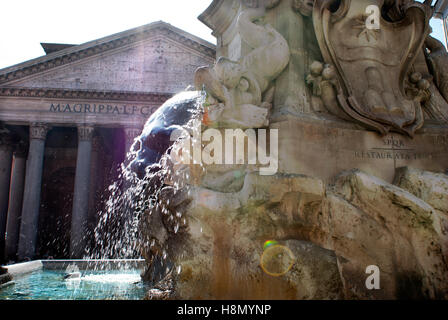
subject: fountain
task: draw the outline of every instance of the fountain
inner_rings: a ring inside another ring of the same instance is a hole
[[[148,289],[141,280],[139,270],[142,266],[142,260],[103,260],[38,260],[6,266],[10,279],[0,287],[0,300],[128,300],[138,300],[143,299]]]
[[[215,0],[200,18],[215,31],[220,43],[218,50],[222,55],[213,66],[198,69],[195,75],[196,91],[183,93],[167,103],[150,119],[134,145],[134,155],[127,171],[133,182],[135,211],[138,215],[140,250],[147,264],[143,277],[151,286],[147,299],[349,299],[448,298],[447,234],[448,156],[446,145],[448,103],[443,97],[445,88],[433,80],[428,62],[447,61],[448,55],[437,50],[429,33],[430,5],[411,1],[309,1],[277,0],[271,1]],[[380,30],[369,30],[359,18],[370,4],[383,8],[384,18],[396,24],[383,23]],[[344,29],[355,19],[358,23],[355,29]],[[404,58],[402,52],[414,52]]]
[[[215,0],[199,18],[213,29],[219,39],[218,51],[221,55],[213,66],[201,67],[195,74],[195,89],[178,94],[163,105],[148,120],[141,135],[137,137],[123,166],[120,180],[110,187],[112,193],[95,233],[98,249],[87,254],[89,259],[144,257],[143,279],[146,299],[386,299],[409,298],[448,299],[448,148],[448,104],[443,74],[434,76],[434,70],[444,70],[448,55],[429,34],[430,5],[413,1],[347,0],[259,0]],[[381,7],[383,25],[380,29],[369,30],[363,20],[367,6]]]

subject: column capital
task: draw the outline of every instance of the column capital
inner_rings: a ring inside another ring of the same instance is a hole
[[[139,135],[140,135],[143,129],[142,127],[125,127],[124,130],[126,135],[133,136],[134,138]]]
[[[29,125],[30,133],[30,139],[32,139],[45,140],[48,132],[51,128],[52,127],[48,125],[43,123],[33,123]]]
[[[93,137],[93,132],[94,134],[95,127],[90,125],[81,125],[77,127],[78,131],[78,139],[81,141],[91,141]]]
[[[124,129],[126,141],[126,144],[130,146],[134,141],[136,137],[140,135],[142,131],[142,128],[136,127],[125,127]]]

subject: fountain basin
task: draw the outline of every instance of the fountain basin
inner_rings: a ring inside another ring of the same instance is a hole
[[[0,300],[140,300],[144,298],[147,291],[146,285],[142,281],[140,275],[144,266],[144,259],[118,260],[38,260],[4,266],[8,271],[11,280],[0,286]],[[67,274],[74,271],[79,272],[81,277],[63,279]]]

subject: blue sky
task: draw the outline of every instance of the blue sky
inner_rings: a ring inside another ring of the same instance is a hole
[[[45,54],[40,44],[41,42],[58,43],[80,44],[155,21],[162,20],[211,42],[215,43],[215,39],[211,34],[211,30],[200,22],[196,17],[207,8],[212,0],[195,0],[191,1],[181,0],[80,0],[72,1],[50,0],[3,0],[1,4],[0,17],[0,69],[41,56]],[[441,20],[437,20],[432,23],[435,37],[443,40],[444,34]]]
[[[442,20],[438,19],[433,19],[431,22],[431,26],[433,30],[432,36],[433,36],[441,41],[446,45],[443,26]]]
[[[211,34],[211,30],[200,22],[196,17],[207,8],[212,0],[195,0],[191,1],[181,0],[77,0],[73,1],[59,0],[2,0],[0,8],[0,68],[6,67],[38,57],[45,54],[40,44],[41,42],[54,43],[80,44],[150,23],[155,21],[162,20],[214,43],[215,39]]]
[[[446,46],[445,34],[444,31],[443,24],[442,20],[438,19],[433,19],[431,22],[431,26],[433,30],[432,36],[438,39],[443,42]],[[424,2],[424,0],[418,0],[416,1],[423,2]],[[433,0],[433,6],[435,2],[434,0]]]

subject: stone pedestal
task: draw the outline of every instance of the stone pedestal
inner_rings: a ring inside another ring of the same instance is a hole
[[[5,251],[6,259],[10,259],[15,260],[17,254],[20,226],[20,222],[23,199],[26,163],[26,150],[24,147],[14,152],[12,172],[9,203],[7,222],[6,228]]]
[[[448,128],[442,126],[434,127],[428,125],[419,131],[413,139],[399,134],[391,133],[383,137],[375,132],[365,130],[347,122],[308,118],[292,117],[284,121],[272,124],[271,129],[278,129],[279,145],[279,173],[302,174],[322,179],[329,182],[338,174],[346,170],[358,169],[392,183],[395,175],[396,169],[407,166],[424,170],[444,173],[448,168]]]
[[[75,178],[75,184],[73,202],[70,248],[70,254],[71,258],[81,258],[86,249],[87,237],[86,230],[88,219],[89,196],[90,176],[90,171],[92,147],[92,139],[94,128],[89,126],[78,127],[78,143],[77,164]]]
[[[45,143],[46,137],[49,127],[43,124],[34,124],[30,126],[30,144],[28,156],[25,180],[25,185],[23,199],[22,213],[18,251],[18,260],[32,259],[35,255],[38,226],[40,204],[41,188]]]
[[[0,262],[4,256],[4,244],[6,225],[7,218],[8,204],[10,185],[11,170],[12,158],[12,152],[13,150],[11,144],[7,141],[7,137],[0,137]]]

